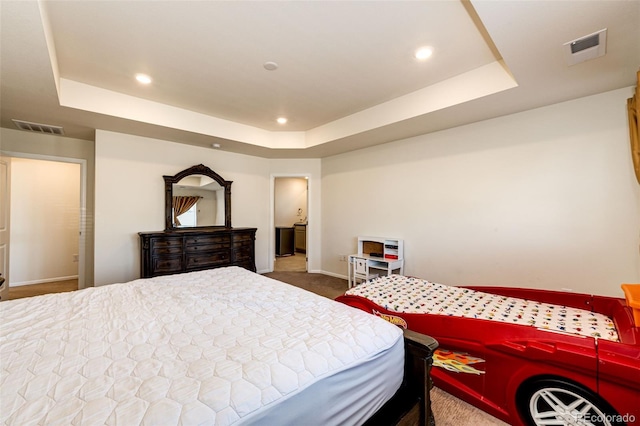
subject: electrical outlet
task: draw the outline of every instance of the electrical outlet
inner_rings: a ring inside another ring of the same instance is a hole
[[[340,255],[339,257],[339,261],[345,262],[347,261],[346,256],[347,255]]]
[[[79,260],[79,255],[77,254],[73,254],[72,257],[72,262],[78,262]]]

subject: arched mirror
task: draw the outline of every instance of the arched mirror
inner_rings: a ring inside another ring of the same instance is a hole
[[[227,181],[208,167],[200,164],[182,171],[173,176],[163,176],[165,183],[165,230],[170,230],[209,227],[222,227],[231,228],[231,187],[232,181]]]

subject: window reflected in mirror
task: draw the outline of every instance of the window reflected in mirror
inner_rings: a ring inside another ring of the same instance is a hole
[[[219,226],[225,226],[225,209],[224,188],[210,177],[202,175],[191,175],[182,179],[177,183],[173,185],[173,222],[177,228],[188,227]]]
[[[206,166],[199,164],[184,170],[172,176],[163,176],[165,183],[165,231],[180,229],[205,228],[223,227],[231,229],[231,187],[232,181],[228,181]]]

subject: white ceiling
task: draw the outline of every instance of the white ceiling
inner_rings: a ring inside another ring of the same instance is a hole
[[[1,1],[0,125],[15,129],[12,119],[63,126],[66,136],[91,140],[97,128],[208,147],[218,142],[223,150],[273,158],[322,157],[633,85],[640,65],[640,1],[306,1]],[[564,43],[607,28],[606,56],[568,67]],[[413,59],[414,49],[426,45],[433,47],[434,55],[424,63]],[[137,72],[149,73],[154,83],[143,87],[133,79]],[[278,69],[270,72],[262,66],[267,60],[278,63]],[[289,117],[286,126],[274,122],[279,115]]]

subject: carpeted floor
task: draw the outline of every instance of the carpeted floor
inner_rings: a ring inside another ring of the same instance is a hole
[[[437,426],[506,426],[507,424],[453,396],[438,388],[434,388],[431,393],[432,401],[432,408],[436,421]],[[296,286],[323,296],[333,299],[344,293],[348,288],[347,280],[326,275],[302,272],[284,271],[275,271],[264,275]]]
[[[348,287],[347,281],[343,279],[322,274],[318,274],[295,271],[274,271],[274,272],[262,274],[264,275],[286,283],[288,283],[328,298],[334,299],[344,293]]]
[[[277,256],[274,263],[274,271],[288,271],[307,272],[306,253],[294,253],[293,255]]]

